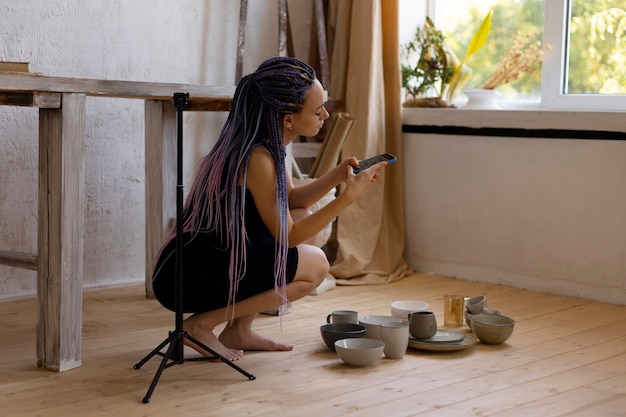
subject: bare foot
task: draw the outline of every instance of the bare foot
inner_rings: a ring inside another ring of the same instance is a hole
[[[189,329],[185,329],[189,335],[219,355],[231,361],[235,361],[241,359],[244,355],[243,350],[237,349],[232,349],[225,346],[219,341],[212,331],[208,331],[196,329],[191,330]],[[204,356],[209,357],[215,356],[212,353],[207,351],[190,340],[186,338],[184,340],[184,344],[192,348]]]
[[[293,350],[293,345],[281,343],[265,337],[249,329],[243,329],[236,326],[229,326],[227,325],[219,336],[219,341],[225,346],[235,349],[254,351],[289,351]]]

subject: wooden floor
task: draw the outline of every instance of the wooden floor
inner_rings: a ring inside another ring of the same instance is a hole
[[[158,367],[161,357],[155,357],[137,371],[132,367],[162,341],[174,326],[174,315],[145,297],[142,286],[85,292],[82,367],[59,374],[35,367],[35,300],[0,302],[0,416],[154,416],[314,416],[318,417],[343,416],[534,416],[624,416],[626,412],[626,307],[499,286],[433,276],[416,275],[386,286],[342,286],[318,296],[308,296],[294,304],[292,313],[280,317],[260,316],[255,325],[259,332],[296,345],[292,352],[249,352],[238,364],[257,378],[251,381],[223,363],[188,362],[165,369],[148,405],[141,403]],[[460,293],[470,296],[486,294],[490,306],[517,320],[513,336],[502,346],[477,345],[467,350],[455,352],[425,352],[410,348],[403,360],[382,359],[370,368],[352,368],[345,365],[322,342],[318,329],[332,309],[356,309],[361,314],[390,314],[389,304],[396,299],[413,299],[428,302],[442,324],[443,296],[447,293]]]

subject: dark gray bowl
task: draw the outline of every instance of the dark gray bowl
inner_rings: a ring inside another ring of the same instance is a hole
[[[364,338],[365,336],[366,328],[361,325],[349,323],[331,323],[320,326],[320,330],[322,338],[329,349],[336,352],[335,343],[338,340],[350,338]]]

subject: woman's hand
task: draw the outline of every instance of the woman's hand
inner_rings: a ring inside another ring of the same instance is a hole
[[[354,166],[358,166],[359,162],[356,157],[348,157],[338,164],[334,169],[336,173],[337,177],[337,183],[345,183],[348,178],[348,172],[352,170],[347,168],[350,168]]]
[[[353,202],[360,198],[374,182],[378,177],[378,171],[388,163],[384,161],[378,163],[365,170],[361,171],[357,174],[354,173],[352,164],[356,158],[347,158],[342,164],[349,161],[344,167],[346,177],[344,182],[347,185],[340,195],[344,195],[350,202]]]
[[[336,167],[320,178],[308,184],[294,188],[290,195],[290,208],[308,207],[305,203],[310,200],[312,195],[316,196],[315,202],[322,195],[321,191],[325,192],[343,182],[345,186],[337,197],[315,212],[290,224],[289,239],[290,246],[304,242],[324,228],[327,224],[331,222],[345,209],[365,193],[378,176],[378,171],[388,162],[381,162],[367,169],[355,174],[352,167],[358,163],[357,158],[351,157],[344,160]],[[297,199],[298,204],[294,204]]]

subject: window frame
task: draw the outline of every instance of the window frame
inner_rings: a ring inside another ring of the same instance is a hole
[[[550,109],[565,109],[598,110],[619,111],[626,110],[626,95],[572,94],[565,93],[565,86],[567,78],[567,54],[568,26],[570,19],[570,0],[546,0],[544,7],[544,36],[543,45],[550,45],[550,50],[546,50],[542,64],[541,97],[541,106]]]

